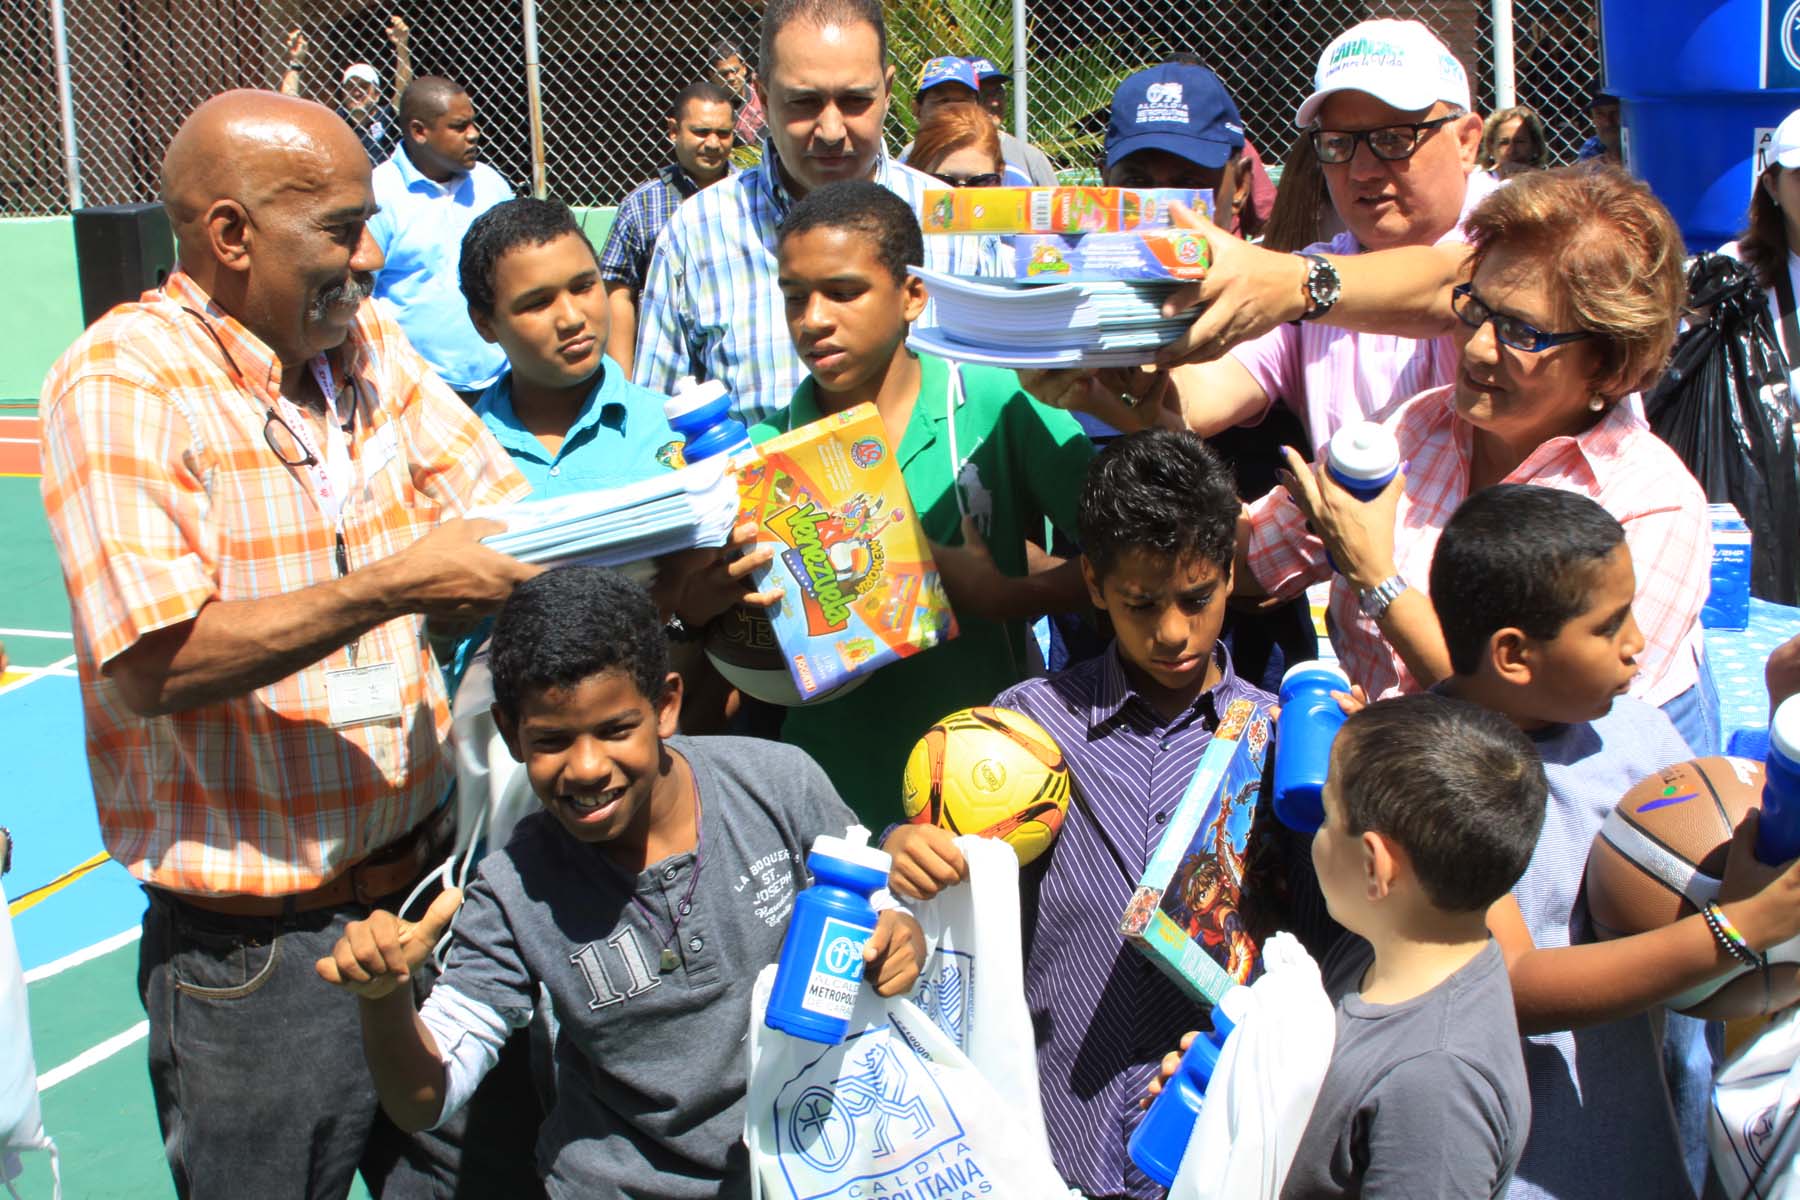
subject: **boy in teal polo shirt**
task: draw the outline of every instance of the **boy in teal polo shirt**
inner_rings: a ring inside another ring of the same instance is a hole
[[[480,396],[475,410],[525,476],[536,499],[624,485],[682,465],[681,437],[670,428],[663,414],[664,397],[631,383],[623,369],[604,354],[610,321],[594,251],[566,205],[521,198],[498,205],[472,223],[461,249],[460,277],[477,333],[506,352],[508,367]]]
[[[832,184],[811,192],[792,209],[779,231],[779,277],[791,336],[810,372],[781,416],[750,431],[759,441],[867,401],[879,411],[922,528],[932,543],[961,547],[965,517],[972,522],[1001,576],[981,599],[981,611],[1002,619],[986,619],[951,588],[961,633],[952,641],[884,668],[843,698],[788,710],[782,726],[782,739],[802,747],[819,761],[845,800],[871,828],[901,820],[900,780],[910,747],[936,719],[960,708],[981,704],[1030,673],[1025,616],[1077,608],[1086,598],[1078,572],[1069,569],[1028,578],[1025,543],[1043,539],[1046,520],[1072,536],[1082,479],[1094,449],[1070,414],[1044,407],[1024,392],[1014,372],[913,354],[905,345],[907,330],[926,305],[924,285],[906,269],[923,262],[924,246],[917,215],[905,202],[877,185],[859,181]]]
[[[538,499],[627,485],[684,465],[681,439],[663,415],[665,397],[633,383],[620,365],[605,354],[610,318],[595,252],[565,204],[518,198],[498,205],[473,222],[461,246],[460,281],[477,333],[506,352],[507,368],[481,395],[474,410],[517,465]],[[704,550],[665,563],[654,590],[660,604],[696,629],[734,601],[745,599],[742,579],[770,556],[767,551],[726,562],[720,553]],[[453,694],[472,654],[486,637],[486,624],[458,647],[449,675]]]

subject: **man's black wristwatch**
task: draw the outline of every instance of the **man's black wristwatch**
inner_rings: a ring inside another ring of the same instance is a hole
[[[1328,312],[1337,302],[1341,293],[1341,280],[1337,269],[1322,255],[1302,253],[1298,255],[1306,260],[1310,265],[1303,289],[1309,307],[1298,319],[1303,321],[1316,319]]]

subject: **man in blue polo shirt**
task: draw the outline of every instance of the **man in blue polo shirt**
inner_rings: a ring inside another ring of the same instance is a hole
[[[402,95],[400,115],[403,137],[400,149],[373,171],[373,187],[379,210],[367,226],[383,253],[386,264],[377,272],[374,298],[388,308],[416,349],[451,389],[469,401],[498,378],[506,363],[505,354],[476,333],[457,282],[458,258],[464,235],[476,218],[513,195],[513,188],[494,169],[477,161],[480,134],[471,100],[462,87],[439,76],[416,77]]]

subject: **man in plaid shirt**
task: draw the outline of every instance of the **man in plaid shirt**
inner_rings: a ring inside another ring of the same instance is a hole
[[[885,25],[879,0],[768,0],[763,10],[759,74],[753,85],[765,103],[769,119],[761,164],[698,194],[678,209],[659,238],[643,293],[633,381],[656,392],[671,393],[682,376],[722,380],[733,398],[733,415],[749,425],[782,413],[809,371],[789,334],[775,255],[778,228],[793,204],[813,188],[846,178],[872,180],[920,209],[925,190],[937,181],[888,157],[881,139],[895,72],[887,60]],[[927,237],[925,267],[965,275],[993,273],[993,240],[974,236]],[[932,323],[930,307],[921,322]]]
[[[366,228],[375,208],[368,160],[352,131],[323,106],[272,93],[243,90],[201,104],[172,139],[163,162],[163,197],[178,237],[180,266],[163,287],[97,321],[57,362],[42,388],[43,495],[70,597],[89,760],[104,843],[148,893],[138,979],[150,1023],[149,1064],[169,1161],[181,1196],[342,1196],[360,1165],[377,1195],[388,1171],[422,1152],[379,1115],[352,1004],[316,984],[311,967],[351,921],[400,900],[445,852],[449,714],[443,682],[426,642],[427,619],[463,622],[496,609],[532,568],[481,545],[499,525],[460,517],[472,507],[522,498],[526,484],[500,448],[368,298],[383,256]]]
[[[605,285],[610,319],[607,353],[629,374],[633,366],[637,329],[637,306],[658,237],[681,203],[698,191],[724,179],[731,171],[733,120],[730,94],[713,82],[695,82],[677,93],[668,121],[675,161],[632,191],[619,207],[598,262]]]

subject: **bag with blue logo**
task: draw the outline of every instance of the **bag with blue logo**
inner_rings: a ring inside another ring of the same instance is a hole
[[[61,1197],[59,1162],[55,1145],[46,1134],[41,1119],[37,1075],[31,1045],[25,983],[21,963],[14,940],[4,889],[0,886],[0,1045],[13,1048],[0,1056],[0,1185],[14,1196],[20,1195],[11,1184],[22,1172],[21,1151],[45,1151],[49,1153],[53,1196]],[[4,858],[4,832],[0,832],[0,859]]]
[[[1795,1169],[1800,1153],[1800,1008],[1791,1008],[1774,1016],[1720,1068],[1716,1075],[1709,1133],[1712,1162],[1724,1195],[1736,1200],[1800,1200],[1800,1170]]]
[[[840,1200],[987,1197],[1050,1200],[1071,1194],[1053,1167],[1039,1098],[1032,1028],[1024,999],[1016,856],[1004,842],[965,836],[956,840],[970,866],[970,880],[912,908],[927,937],[930,954],[911,998],[882,999],[866,984],[858,996],[847,1039],[835,1047],[793,1038],[766,1027],[763,1020],[776,967],[766,967],[757,981],[751,1012],[746,1132],[757,1196],[776,1200]]]

